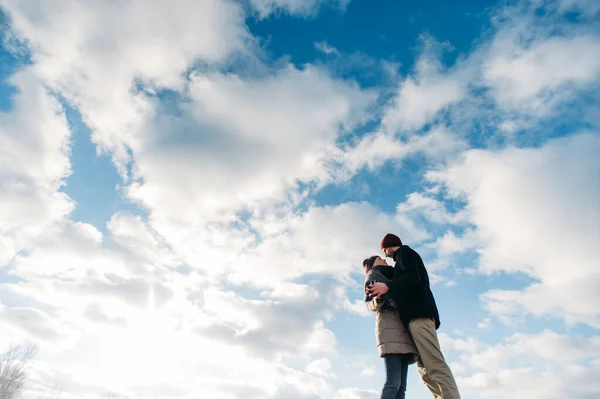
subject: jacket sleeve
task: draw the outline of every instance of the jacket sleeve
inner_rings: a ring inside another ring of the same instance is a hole
[[[372,270],[367,274],[364,287],[365,293],[365,302],[371,302],[367,296],[366,292],[369,284],[369,282],[386,282],[390,280],[378,270]]]
[[[378,312],[381,308],[384,302],[383,299],[379,298],[373,298],[368,304],[369,309],[374,312]]]
[[[421,280],[421,276],[419,270],[419,264],[421,261],[419,255],[414,250],[410,249],[399,255],[402,256],[402,262],[405,271],[402,276],[394,276],[394,278],[386,283],[392,296],[399,297],[408,292],[409,289],[419,284]]]

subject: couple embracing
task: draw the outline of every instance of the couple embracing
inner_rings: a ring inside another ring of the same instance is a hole
[[[396,261],[394,267],[389,266],[383,258],[375,255],[363,260],[363,267],[366,274],[365,293],[369,308],[376,313],[376,333],[379,352],[385,363],[386,377],[381,399],[405,399],[408,365],[416,362],[422,379],[432,393],[435,399],[461,399],[453,375],[442,354],[436,332],[440,325],[439,313],[430,286],[428,274],[420,255],[407,245],[403,245],[400,237],[388,233],[381,242],[381,248],[386,256]]]

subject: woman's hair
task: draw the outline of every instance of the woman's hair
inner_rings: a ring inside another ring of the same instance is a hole
[[[363,266],[367,266],[367,270],[371,270],[373,268],[376,258],[378,258],[378,255],[374,255],[370,257],[365,259],[363,262]]]

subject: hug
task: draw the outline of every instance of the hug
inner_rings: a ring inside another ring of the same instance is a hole
[[[366,274],[365,285],[365,299],[370,310],[376,313],[376,338],[380,356],[385,360],[386,379],[381,395],[381,399],[405,399],[408,365],[415,363],[423,381],[436,399],[460,399],[458,388],[453,375],[442,353],[437,335],[440,319],[436,303],[430,287],[429,276],[420,255],[408,245],[404,245],[399,237],[393,234],[387,234],[381,242],[380,246],[385,256],[394,260],[394,266],[389,266],[383,258],[377,255],[371,256],[363,261],[363,267]]]

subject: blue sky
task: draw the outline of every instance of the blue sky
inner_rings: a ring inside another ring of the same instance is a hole
[[[600,117],[600,47],[599,6],[592,0],[426,2],[343,0],[179,0],[171,4],[134,0],[111,4],[62,0],[57,3],[1,1],[0,94],[0,289],[1,350],[14,343],[37,342],[41,352],[31,364],[25,398],[60,392],[63,398],[96,398],[111,392],[129,398],[304,398],[363,399],[379,397],[385,371],[375,345],[374,318],[362,303],[362,259],[377,252],[382,235],[393,231],[422,255],[428,268],[441,315],[440,341],[465,398],[591,398],[600,395],[600,387],[593,377],[600,371],[600,276],[597,265],[600,236]],[[415,399],[430,397],[415,368],[410,368],[408,394]]]

